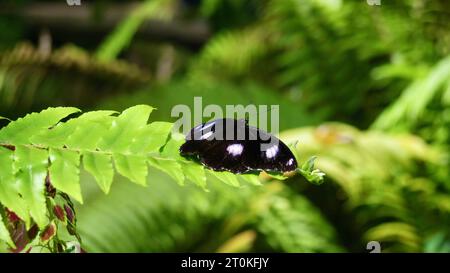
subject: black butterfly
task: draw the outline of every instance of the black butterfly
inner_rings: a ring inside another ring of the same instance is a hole
[[[294,156],[288,147],[276,137],[266,132],[255,127],[249,126],[246,120],[224,119],[217,119],[194,127],[186,136],[186,141],[180,148],[180,154],[184,157],[201,162],[205,166],[216,171],[229,171],[233,173],[245,173],[262,171],[283,172],[294,171],[297,167],[297,162]]]

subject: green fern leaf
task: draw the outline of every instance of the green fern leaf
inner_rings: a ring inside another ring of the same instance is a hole
[[[84,167],[95,179],[100,188],[105,194],[109,193],[110,188],[113,181],[114,173],[113,167],[111,161],[111,156],[107,154],[103,154],[91,152],[83,152],[83,161]]]
[[[48,222],[46,211],[47,213],[45,198],[45,178],[47,174],[48,154],[47,150],[31,147],[17,146],[15,152],[16,158],[14,166],[17,172],[16,177],[18,184],[19,193],[20,193],[24,200],[31,216],[42,230]]]
[[[74,198],[82,204],[82,198],[79,177],[80,155],[77,151],[50,149],[49,153],[51,165],[49,168],[50,177],[52,185],[57,189],[68,194]]]
[[[184,140],[182,136],[176,135],[171,135],[171,137],[164,147],[161,155],[168,158],[172,158],[177,160],[181,169],[176,168],[183,173],[185,178],[204,189],[206,188],[206,178],[203,166],[197,164],[193,164],[181,156],[179,152],[179,147],[183,144]],[[180,185],[184,183],[184,179],[182,183],[180,175],[179,181]]]
[[[122,175],[126,177],[131,180],[131,181],[144,186],[146,185],[146,179],[148,172],[147,164],[145,156],[141,156],[129,155],[126,156],[121,154],[113,154],[115,161],[115,165],[118,172]]]
[[[136,136],[137,139],[140,139],[140,142],[136,142],[131,144],[130,148],[130,152],[133,153],[145,152],[148,153],[153,152],[157,152],[166,142],[172,128],[174,124],[167,122],[153,122],[148,125],[139,133]]]
[[[154,108],[146,105],[138,105],[127,109],[117,116],[115,111],[97,111],[85,113],[77,117],[61,121],[79,110],[75,108],[49,108],[39,113],[33,113],[10,123],[0,131],[0,164],[4,166],[0,175],[0,203],[16,213],[29,227],[32,219],[37,223],[40,229],[44,228],[49,222],[46,201],[46,180],[61,192],[69,195],[82,204],[83,200],[80,184],[80,170],[82,161],[85,170],[92,175],[102,191],[108,193],[111,187],[114,175],[113,162],[118,173],[133,182],[143,186],[147,185],[147,177],[152,177],[155,172],[149,172],[148,165],[165,173],[180,185],[184,185],[186,179],[206,191],[207,174],[226,184],[236,187],[240,187],[240,181],[256,185],[260,184],[258,177],[250,174],[239,176],[229,172],[214,172],[195,162],[187,160],[179,154],[179,148],[184,142],[184,136],[171,133],[173,123],[163,122],[155,122],[148,124],[149,117]]]
[[[240,185],[239,180],[238,182],[237,176],[231,173],[226,171],[222,172],[216,172],[209,170],[206,171],[211,175],[214,176],[218,179],[224,183],[234,187],[239,187]]]
[[[2,215],[0,212],[0,239],[1,241],[5,241],[9,246],[15,248],[15,245],[11,238],[11,237],[5,224],[3,221]]]
[[[258,186],[262,185],[261,180],[260,182],[259,177],[258,175],[250,174],[242,174],[240,177],[242,180],[248,183],[253,185]]]
[[[30,137],[40,131],[46,130],[53,126],[62,119],[69,115],[80,111],[79,109],[75,108],[57,107],[59,108],[50,108],[39,113],[34,113],[26,115],[24,118],[21,118],[14,122],[9,123],[8,125],[0,131],[0,142],[18,145],[19,144],[30,144]]]
[[[2,170],[0,173],[0,202],[14,212],[22,219],[27,223],[29,223],[29,216],[26,205],[23,200],[20,196],[15,179],[13,167],[14,167],[14,152],[6,148],[0,147],[0,166],[2,166]]]
[[[109,124],[113,121],[111,115],[117,112],[114,111],[95,111],[86,113],[75,119],[72,119],[64,123],[59,123],[50,130],[46,130],[32,137],[30,142],[46,146],[59,147],[66,146],[70,148],[86,149],[90,150],[96,148],[96,145],[101,137],[109,127]]]
[[[206,190],[206,178],[205,171],[203,167],[203,166],[195,164],[189,164],[182,162],[184,163],[181,163],[183,173],[185,174],[186,178],[187,179],[203,189]]]
[[[181,165],[174,160],[165,158],[149,158],[148,161],[149,164],[157,169],[162,171],[166,173],[170,176],[180,185],[184,185],[185,177],[183,173],[183,168],[182,170]]]
[[[110,128],[108,132],[100,141],[98,146],[101,150],[114,152],[119,153],[126,153],[130,152],[130,146],[136,142],[136,136],[139,131],[146,126],[149,116],[153,109],[152,107],[145,105],[139,105],[127,109],[116,119],[112,123]]]

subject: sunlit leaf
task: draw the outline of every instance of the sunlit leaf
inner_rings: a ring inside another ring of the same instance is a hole
[[[33,219],[34,219],[40,228],[44,228],[48,222],[46,214],[47,209],[45,199],[45,178],[47,174],[48,157],[48,153],[46,150],[29,147],[17,146],[15,152],[15,168],[17,172],[16,176],[19,192],[23,198]]]
[[[310,182],[318,185],[323,183],[324,179],[325,173],[324,173],[318,169],[314,169],[314,163],[317,158],[316,156],[313,156],[304,163],[300,169],[297,171],[301,174]]]
[[[117,154],[113,155],[115,162],[115,166],[118,172],[122,175],[126,177],[131,180],[131,181],[141,185],[146,185],[146,179],[148,171],[146,159],[144,156],[127,155]]]
[[[80,111],[79,109],[70,107],[58,107],[56,108],[49,108],[39,113],[34,113],[26,115],[26,116],[8,124],[8,125],[0,130],[0,142],[8,143],[13,144],[29,144],[32,136],[37,134],[44,130],[48,129],[53,126],[62,119],[69,115]]]
[[[98,147],[103,150],[108,151],[117,152],[115,153],[129,152],[132,145],[139,140],[136,134],[147,125],[148,118],[153,109],[152,107],[145,105],[139,105],[127,109],[113,121],[111,127],[108,132],[100,141]]]
[[[86,171],[93,175],[97,183],[103,192],[108,193],[110,189],[111,185],[113,181],[114,172],[111,160],[111,156],[107,154],[104,154],[92,152],[83,152],[83,164]]]
[[[79,178],[80,154],[75,151],[50,149],[49,153],[50,159],[51,164],[49,168],[50,181],[55,188],[70,195],[82,204],[82,198],[80,185]]]
[[[140,140],[139,142],[135,142],[131,144],[130,150],[132,153],[153,152],[157,152],[166,142],[173,124],[168,122],[153,122],[147,126],[136,135],[136,139]]]
[[[102,136],[109,127],[112,121],[110,116],[116,112],[113,111],[93,111],[82,114],[79,118],[71,119],[66,122],[58,124],[49,130],[42,131],[39,135],[36,135],[31,138],[31,143],[55,147],[59,147],[66,146],[71,148],[94,149],[101,136]]]
[[[22,219],[28,224],[30,220],[26,205],[24,201],[19,195],[18,186],[15,180],[14,171],[13,169],[14,165],[14,152],[8,149],[4,148],[0,146],[0,165],[2,169],[0,172],[0,202],[18,215]]]

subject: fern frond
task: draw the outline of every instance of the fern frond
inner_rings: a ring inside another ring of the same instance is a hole
[[[352,219],[348,226],[354,231],[358,229],[362,236],[361,246],[371,240],[379,241],[385,251],[407,251],[416,252],[422,249],[423,239],[428,235],[438,231],[447,225],[450,213],[448,209],[449,199],[438,200],[437,196],[445,196],[448,192],[439,187],[422,172],[415,171],[419,165],[426,163],[437,168],[446,168],[442,163],[444,154],[440,151],[430,147],[420,138],[409,135],[393,135],[372,131],[362,132],[350,126],[336,123],[330,123],[314,128],[304,128],[287,131],[281,135],[282,139],[288,143],[300,141],[297,147],[299,156],[303,159],[314,155],[318,156],[317,167],[324,171],[329,179],[337,187],[332,191],[334,195],[327,198],[336,198],[335,192],[338,191],[345,202],[343,208],[345,215]],[[437,213],[442,217],[433,218],[429,216]],[[428,200],[418,204],[417,200]]]
[[[7,228],[7,226],[3,219],[4,217],[0,211],[0,245],[1,246],[1,241],[5,242],[11,247],[15,247],[15,245],[11,237]],[[0,250],[1,252],[1,247]],[[2,209],[1,211],[3,211]]]
[[[107,194],[113,179],[113,162],[117,172],[137,184],[145,185],[148,172],[148,164],[167,173],[182,185],[185,179],[193,181],[201,187],[205,187],[205,174],[202,167],[181,157],[178,152],[178,148],[183,142],[172,139],[166,143],[172,127],[172,123],[158,122],[146,124],[153,107],[143,105],[138,105],[123,111],[119,116],[114,116],[112,111],[97,111],[85,113],[76,118],[60,121],[80,111],[75,108],[50,108],[39,113],[33,113],[10,123],[0,131],[0,160],[5,168],[0,175],[0,202],[12,209],[29,225],[31,217],[42,229],[47,223],[45,197],[45,180],[47,176],[53,186],[61,192],[68,194],[76,200],[82,203],[79,175],[81,164],[96,180],[102,190]],[[210,173],[222,178],[225,173]],[[236,187],[240,183],[229,183]],[[161,146],[166,147],[160,153]]]
[[[422,117],[430,104],[434,99],[440,96],[445,97],[444,93],[450,84],[450,56],[442,60],[431,69],[425,77],[413,81],[407,89],[403,91],[402,96],[379,116],[372,126],[374,129],[389,130],[401,127],[407,127],[405,129],[415,126]]]
[[[43,54],[29,43],[19,43],[14,49],[2,53],[0,59],[0,65],[5,68],[10,69],[16,68],[21,66],[26,67],[26,66],[43,67],[57,67],[63,71],[67,70],[69,71],[74,70],[86,75],[97,75],[100,77],[110,77],[111,79],[132,82],[144,82],[148,80],[148,73],[129,63],[119,60],[113,60],[106,62],[99,61],[83,50],[73,45],[67,45],[61,48],[55,50],[52,54],[48,55]]]
[[[113,111],[96,111],[79,114],[80,109],[67,107],[49,108],[39,113],[33,113],[10,123],[0,130],[0,162],[4,168],[0,175],[0,202],[18,216],[29,229],[33,222],[42,230],[50,223],[49,210],[56,205],[48,206],[48,202],[53,202],[54,194],[52,188],[54,187],[60,195],[68,195],[82,204],[83,200],[80,184],[80,172],[81,166],[92,176],[102,191],[108,193],[114,178],[115,171],[132,182],[143,186],[147,185],[147,177],[151,175],[148,169],[148,165],[163,172],[182,185],[189,181],[205,190],[208,176],[234,187],[240,187],[242,182],[260,186],[257,175],[237,175],[227,172],[216,172],[204,169],[203,166],[179,156],[179,148],[185,139],[176,137],[171,131],[173,124],[166,122],[157,122],[147,123],[150,114],[154,108],[146,105],[138,105],[127,109],[118,115]],[[71,202],[68,196],[64,202]],[[56,215],[59,220],[64,217]],[[52,195],[51,200],[46,197]]]
[[[236,78],[240,76],[248,74],[250,68],[267,53],[268,49],[267,39],[268,34],[263,27],[260,26],[256,27],[249,27],[245,29],[222,33],[217,35],[205,46],[200,55],[193,64],[190,69],[190,77],[196,79],[208,76],[215,78]]]
[[[225,249],[236,251],[236,246],[230,249],[230,238],[250,233],[251,237],[241,247],[248,251],[262,250],[292,252],[326,252],[341,249],[336,239],[334,230],[304,197],[296,196],[281,183],[271,183],[261,187],[243,187],[236,191],[210,176],[208,178],[209,192],[205,194],[190,185],[179,187],[172,183],[166,183],[169,177],[160,172],[155,172],[149,181],[150,188],[142,189],[133,184],[119,182],[114,184],[110,196],[92,196],[80,207],[79,228],[83,241],[83,246],[90,252],[213,252]],[[279,203],[288,204],[274,213],[274,206],[279,207]],[[286,239],[294,243],[287,245]],[[306,239],[307,234],[315,237]],[[280,223],[286,224],[280,227]]]
[[[312,253],[321,252],[341,252],[345,250],[337,243],[336,237],[336,233],[330,224],[325,220],[320,212],[304,197],[287,190],[285,190],[278,194],[266,197],[264,201],[268,207],[260,213],[257,218],[257,231],[265,237],[271,249],[278,252]]]
[[[124,89],[139,86],[150,81],[149,73],[127,62],[116,60],[105,62],[99,61],[88,53],[78,47],[70,45],[57,49],[49,55],[43,54],[29,43],[21,43],[11,50],[0,53],[0,106],[3,115],[20,115],[38,109],[54,105],[91,105],[101,98]],[[67,86],[67,82],[74,83]]]

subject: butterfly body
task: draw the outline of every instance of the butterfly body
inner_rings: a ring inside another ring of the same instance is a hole
[[[185,157],[198,161],[208,168],[217,171],[229,171],[236,174],[262,171],[281,172],[285,172],[294,171],[297,167],[296,159],[288,147],[276,137],[266,132],[255,127],[249,126],[245,120],[223,119],[217,119],[194,127],[186,136],[186,141],[180,148],[180,154]]]

